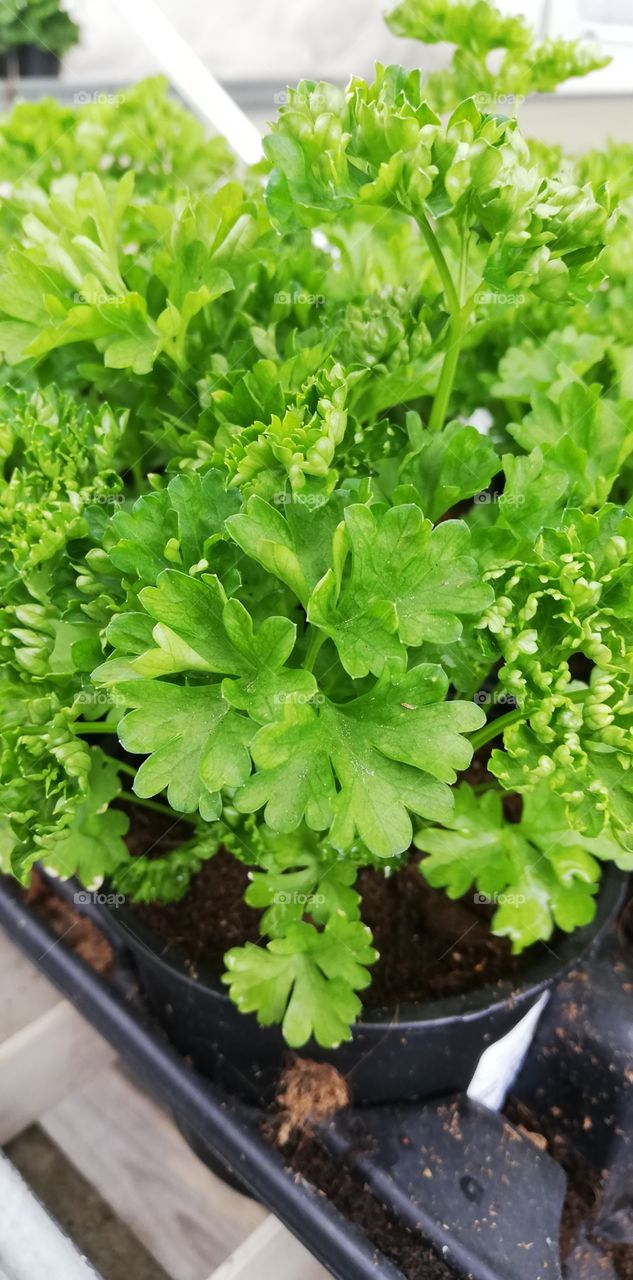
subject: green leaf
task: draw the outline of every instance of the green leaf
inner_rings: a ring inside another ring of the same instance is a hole
[[[457,789],[454,815],[444,828],[423,828],[415,837],[416,846],[429,855],[421,864],[422,874],[433,887],[446,887],[449,897],[458,898],[475,886],[475,900],[482,898],[495,904],[492,926],[494,933],[511,938],[514,952],[551,937],[555,927],[568,932],[593,920],[600,870],[594,854],[598,842],[588,841],[568,826],[563,804],[543,784],[525,800],[520,824],[505,822],[500,792],[489,792],[478,798],[466,784]]]
[[[241,670],[239,659],[225,625],[224,612],[227,607],[227,598],[217,578],[209,577],[203,581],[171,568],[158,575],[156,586],[143,588],[139,595],[139,601],[158,625],[154,628],[153,637],[158,647],[135,660],[133,666],[143,675],[169,674],[185,670],[239,675]]]
[[[177,848],[158,857],[138,855],[129,858],[114,869],[109,878],[115,890],[129,900],[137,902],[180,902],[190,889],[191,882],[207,860],[217,852],[221,841],[221,833],[213,826],[210,831],[185,842]]]
[[[448,681],[439,667],[422,665],[390,684],[386,679],[371,692],[339,707],[323,699],[316,709],[308,705],[287,705],[282,719],[260,730],[250,746],[257,771],[237,793],[236,806],[241,812],[252,812],[266,805],[264,817],[273,830],[293,831],[305,815],[308,826],[318,830],[329,829],[329,839],[336,848],[347,849],[358,836],[372,853],[380,857],[391,857],[409,847],[412,829],[408,811],[440,821],[451,811],[451,795],[448,785],[471,760],[472,750],[462,734],[481,726],[485,718],[480,708],[471,703],[444,700]]]
[[[337,492],[325,501],[306,502],[299,498],[281,502],[276,508],[255,495],[248,500],[244,512],[228,518],[226,522],[228,533],[246,554],[259,562],[265,570],[287,584],[301,602],[306,606],[311,592],[330,565],[332,538],[341,518],[346,496]]]
[[[489,441],[473,427],[454,422],[450,424],[440,433],[421,432],[418,446],[404,459],[400,474],[401,482],[411,482],[418,492],[422,509],[430,520],[435,522],[456,504],[485,490],[502,465],[499,458]]]
[[[372,85],[353,78],[345,94],[330,84],[304,81],[288,94],[288,104],[281,109],[273,133],[264,140],[264,149],[273,166],[267,202],[274,218],[285,231],[297,225],[309,226],[337,216],[357,200],[388,205],[399,199],[407,209],[413,205],[420,210],[432,187],[434,171],[430,145],[440,122],[421,97],[420,72],[378,65]]]
[[[166,789],[168,801],[177,812],[192,813],[198,809],[205,820],[210,821],[218,817],[221,811],[220,791],[223,786],[238,787],[251,771],[248,744],[252,731],[249,721],[235,713],[223,696],[219,685],[184,687],[156,681],[139,679],[120,686],[119,693],[134,710],[122,719],[119,730],[122,745],[130,752],[148,754],[148,759],[140,766],[134,781],[134,790],[140,797],[151,797]]]
[[[567,478],[569,499],[572,504],[586,507],[598,507],[607,500],[614,483],[633,450],[633,405],[628,402],[614,402],[603,397],[599,386],[588,387],[578,380],[562,389],[557,404],[552,389],[547,395],[535,394],[532,398],[532,412],[525,417],[522,423],[510,426],[510,432],[524,450],[540,447],[552,472],[557,470]]]
[[[265,949],[251,944],[230,950],[225,957],[227,970],[222,979],[229,985],[231,997],[243,1013],[256,1013],[259,1022],[266,1027],[280,1021],[285,1040],[292,1048],[300,1048],[313,1036],[322,1047],[334,1048],[351,1037],[351,1025],[360,1011],[360,1001],[354,992],[369,985],[370,975],[366,967],[376,960],[369,929],[360,922],[334,916],[321,933],[307,923],[290,924],[286,936],[270,941]]]
[[[223,538],[226,519],[240,508],[240,496],[226,491],[225,475],[211,469],[203,475],[189,474],[174,477],[166,488],[140,497],[131,511],[116,512],[111,521],[111,530],[116,540],[109,552],[113,564],[133,582],[154,584],[162,570],[173,567],[174,559],[185,569],[200,572],[209,567],[208,558],[217,553],[217,544]]]
[[[500,13],[496,5],[484,0],[437,0],[403,0],[387,15],[387,24],[396,35],[417,39],[427,44],[442,42],[485,53],[495,49],[505,48],[520,49],[530,44],[531,33],[522,16],[511,16]]]
[[[360,897],[353,887],[357,872],[355,863],[323,845],[321,838],[304,826],[293,832],[285,834],[273,834],[266,826],[256,829],[254,850],[260,870],[249,872],[251,882],[245,894],[245,901],[254,908],[264,909],[261,921],[261,932],[273,937],[285,935],[291,923],[300,921],[306,914],[317,924],[325,924],[332,914],[342,914],[351,920],[360,917]]]
[[[256,421],[248,429],[233,435],[225,456],[233,487],[238,487],[246,494],[257,493],[276,502],[284,501],[286,488],[305,496],[308,504],[332,492],[337,480],[336,455],[345,438],[348,421],[348,382],[341,364],[335,364],[308,378],[295,394],[290,396],[283,416],[274,414],[269,424]]]
[[[448,111],[463,99],[473,95],[491,111],[498,109],[508,112],[530,92],[550,92],[571,77],[583,76],[608,62],[598,48],[560,39],[549,39],[537,44],[534,32],[522,17],[501,13],[492,0],[401,0],[387,16],[387,22],[394,34],[420,40],[423,44],[446,43],[456,46],[450,66],[429,76],[427,80],[427,92],[438,110]],[[494,51],[500,51],[493,60],[490,56]]]
[[[461,636],[461,617],[481,613],[492,600],[492,590],[482,581],[475,560],[469,555],[470,537],[466,524],[450,520],[433,529],[416,505],[397,506],[377,515],[370,507],[355,504],[345,509],[345,547],[351,558],[350,576],[345,575],[343,557],[328,570],[309,598],[308,619],[334,639],[344,668],[354,677],[362,677],[370,671],[379,676],[387,666],[406,666],[406,646],[418,647],[425,641],[447,644]]]
[[[531,337],[524,339],[519,345],[510,347],[499,361],[498,378],[491,390],[495,397],[529,401],[536,391],[544,392],[556,400],[565,385],[574,382],[602,360],[608,347],[608,338],[595,334],[578,332],[571,324],[562,330],[549,332],[546,344]]]

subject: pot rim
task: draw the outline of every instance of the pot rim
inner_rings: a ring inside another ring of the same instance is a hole
[[[621,902],[627,876],[612,863],[603,864],[601,883],[596,900],[596,913],[592,922],[569,933],[557,934],[557,953],[543,941],[532,946],[541,952],[518,981],[507,980],[497,984],[488,983],[471,991],[432,1000],[403,1002],[393,1006],[363,1007],[354,1025],[367,1031],[383,1029],[387,1026],[405,1027],[427,1023],[435,1026],[456,1021],[471,1021],[511,1004],[523,1003],[539,994],[584,957],[610,925]],[[100,912],[106,913],[119,939],[123,933],[133,950],[143,949],[151,956],[153,963],[179,976],[180,980],[193,989],[203,988],[227,1005],[232,1004],[227,987],[221,982],[219,972],[203,961],[196,965],[196,977],[191,976],[186,956],[180,948],[162,943],[158,933],[138,920],[127,905],[101,905]]]

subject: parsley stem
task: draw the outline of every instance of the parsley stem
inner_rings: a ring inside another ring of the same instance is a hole
[[[469,247],[469,232],[464,227],[461,238],[461,248],[458,273],[458,285],[456,289],[438,244],[437,248],[441,256],[448,275],[447,281],[442,276],[450,318],[448,330],[448,345],[444,358],[428,425],[430,431],[437,432],[442,430],[445,422],[462,345],[467,329],[472,302],[466,303]],[[450,280],[450,291],[447,285]]]
[[[117,727],[99,722],[87,722],[77,721],[72,724],[72,731],[81,734],[117,734]]]
[[[134,778],[137,772],[136,768],[120,760],[115,760],[117,771],[125,773],[125,774]]]
[[[305,660],[303,665],[305,670],[312,672],[318,654],[327,637],[325,633],[315,629],[312,633]]]
[[[162,804],[153,800],[140,797],[129,791],[125,791],[120,793],[117,799],[123,802],[128,802],[158,813],[165,815],[173,819],[174,823],[182,818],[189,820],[185,815],[179,815],[167,805]]]
[[[502,734],[505,728],[527,718],[529,712],[524,708],[517,708],[488,722],[470,736],[470,742],[475,750]]]
[[[516,708],[502,716],[489,721],[471,735],[470,740],[471,744],[475,750],[497,737],[508,727],[515,723],[529,719],[530,715],[535,711],[535,706]],[[567,691],[566,696],[571,702],[582,702],[588,693],[587,687]]]
[[[442,430],[446,418],[462,344],[468,321],[467,313],[460,312],[451,318],[448,334],[448,340],[449,344],[444,357],[439,380],[428,425],[430,431],[437,432]]]
[[[428,247],[441,279],[445,294],[449,313],[454,314],[460,310],[460,303],[455,285],[441,247],[431,223],[426,215],[419,220],[418,224]]]

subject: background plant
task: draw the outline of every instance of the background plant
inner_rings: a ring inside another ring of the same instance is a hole
[[[64,54],[79,39],[79,30],[76,24],[60,5],[59,0],[4,0],[0,10],[0,51],[5,52],[20,46],[31,44],[59,55]]]

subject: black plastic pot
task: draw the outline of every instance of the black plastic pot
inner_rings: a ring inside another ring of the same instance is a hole
[[[33,44],[24,44],[13,49],[9,54],[5,53],[0,53],[0,77],[7,78],[9,74],[13,75],[17,74],[22,78],[31,78],[35,77],[44,78],[58,77],[60,73],[60,60],[57,54]]]
[[[18,52],[18,64],[21,77],[59,77],[61,64],[59,56],[50,50],[42,48],[34,44],[26,44],[19,47]]]
[[[112,1046],[120,1058],[162,1105],[172,1112],[202,1158],[214,1168],[226,1169],[290,1228],[338,1280],[403,1280],[412,1261],[417,1276],[431,1246],[430,1272],[456,1280],[617,1280],[608,1245],[632,1239],[631,1088],[633,959],[630,939],[624,949],[614,928],[605,932],[601,944],[557,986],[514,1090],[534,1115],[527,1126],[532,1132],[552,1131],[551,1151],[570,1149],[584,1181],[591,1166],[602,1194],[598,1211],[579,1224],[580,1238],[562,1268],[557,1248],[566,1181],[560,1164],[500,1114],[458,1096],[428,1102],[345,1109],[316,1129],[318,1146],[331,1154],[332,1184],[285,1166],[284,1157],[262,1135],[270,1134],[271,1116],[196,1074],[189,1061],[178,1055],[148,1012],[124,949],[107,977],[99,976],[61,942],[11,879],[0,876],[0,925]],[[78,885],[54,882],[54,891],[73,903]],[[78,908],[96,922],[104,918],[92,901]],[[337,1172],[341,1171],[344,1201],[336,1202]],[[390,1213],[388,1231],[377,1222],[384,1208]],[[127,941],[126,931],[109,929]]]
[[[623,877],[615,868],[607,867],[604,874],[594,922],[570,935],[558,935],[549,946],[537,947],[520,983],[484,987],[468,994],[422,1004],[406,1004],[390,1009],[365,1010],[353,1030],[352,1041],[328,1052],[312,1041],[301,1049],[301,1055],[332,1063],[348,1078],[355,1103],[369,1103],[421,1099],[466,1091],[483,1051],[514,1028],[544,990],[552,986],[587,953],[615,916],[622,895]],[[104,927],[132,953],[142,989],[151,1009],[174,1043],[206,1076],[254,1101],[268,1101],[288,1050],[278,1027],[260,1028],[254,1016],[241,1014],[231,1001],[217,974],[201,965],[196,979],[190,976],[184,956],[169,948],[125,906],[102,909]]]

